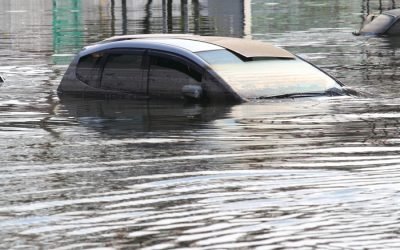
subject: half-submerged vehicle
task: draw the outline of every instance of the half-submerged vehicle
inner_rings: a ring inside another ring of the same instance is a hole
[[[232,102],[239,103],[254,99],[309,97],[322,96],[339,96],[348,94],[343,84],[317,67],[285,50],[263,42],[239,38],[217,37],[210,36],[162,34],[160,35],[129,35],[113,37],[86,47],[75,57],[66,72],[58,88],[58,93],[62,95],[71,94],[81,96],[96,96],[143,99],[186,99],[202,102]]]
[[[400,36],[400,9],[394,9],[392,10],[386,11],[381,14],[377,15],[378,14],[372,14],[368,15],[362,27],[359,32],[352,33],[356,35],[377,36]]]

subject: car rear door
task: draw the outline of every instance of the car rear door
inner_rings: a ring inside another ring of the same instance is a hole
[[[107,51],[107,56],[104,63],[101,79],[101,88],[106,90],[121,91],[141,95],[147,95],[147,81],[145,72],[147,72],[144,68],[144,58],[145,50],[135,49],[117,49],[113,50]]]

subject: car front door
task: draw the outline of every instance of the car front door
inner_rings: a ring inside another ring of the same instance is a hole
[[[170,98],[176,99],[182,97],[182,88],[186,85],[200,85],[202,80],[202,75],[200,67],[191,62],[187,59],[171,53],[155,51],[149,51],[149,60],[148,83],[148,90],[149,96],[155,97]]]

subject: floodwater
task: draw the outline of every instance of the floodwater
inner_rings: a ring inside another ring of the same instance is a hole
[[[333,1],[306,0],[198,1],[155,1],[1,0],[0,5],[0,74],[7,79],[0,89],[0,249],[308,249],[400,249],[400,102],[399,42],[395,39],[356,37],[350,33],[360,28],[363,14],[400,6],[398,1],[337,0]],[[307,58],[338,78],[348,86],[366,94],[362,97],[285,100],[256,102],[233,106],[207,106],[111,100],[58,99],[56,89],[71,57],[84,45],[113,35],[164,32],[185,32],[210,35],[242,36],[270,42]]]

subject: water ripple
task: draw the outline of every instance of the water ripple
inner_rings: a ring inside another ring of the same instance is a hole
[[[235,21],[244,11],[229,14],[231,7],[218,12],[216,7],[221,1],[189,1],[187,10],[174,1],[172,8],[164,11],[160,2],[154,1],[80,1],[36,1],[34,6],[21,0],[0,1],[0,19],[4,25],[0,39],[0,75],[7,79],[0,89],[0,248],[7,249],[317,249],[399,249],[400,157],[400,100],[398,96],[398,43],[395,39],[352,36],[351,32],[359,28],[363,14],[377,12],[390,7],[389,1],[373,2],[340,0],[334,3],[318,3],[314,1],[251,0],[251,19]],[[81,47],[104,38],[125,33],[162,33],[166,31],[238,36],[246,36],[270,42],[300,55],[337,77],[349,87],[361,92],[360,97],[272,100],[262,100],[235,106],[204,105],[73,98],[58,98],[56,89],[71,58]],[[185,17],[189,19],[187,27],[183,27]],[[163,25],[164,18],[171,19]]]
[[[387,212],[387,205],[399,203],[398,187],[394,185],[400,176],[381,172],[370,172],[370,168],[353,171],[287,170],[269,170],[234,170],[176,173],[143,177],[149,181],[128,186],[120,193],[118,191],[84,195],[81,199],[66,201],[59,201],[2,208],[0,212],[36,213],[45,210],[55,215],[48,217],[28,218],[24,221],[11,220],[2,222],[2,226],[32,227],[21,231],[25,235],[40,234],[49,239],[60,232],[70,236],[101,234],[102,236],[120,234],[121,229],[132,228],[123,236],[123,240],[140,239],[146,246],[146,241],[151,242],[151,235],[163,235],[173,230],[181,232],[174,237],[170,237],[163,242],[165,248],[187,246],[215,249],[246,247],[273,248],[277,245],[290,248],[302,245],[337,245],[356,246],[362,242],[385,242],[386,246],[390,246],[391,241],[384,240],[396,237],[397,220],[390,220],[398,217],[399,213],[394,207]],[[73,208],[78,204],[103,204],[91,210],[86,211],[79,209],[72,213],[58,213],[56,207]],[[141,178],[131,178],[118,180],[128,183]],[[358,230],[354,231],[353,223],[358,223]]]

